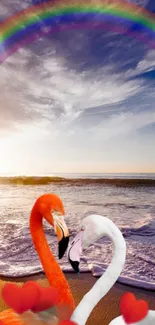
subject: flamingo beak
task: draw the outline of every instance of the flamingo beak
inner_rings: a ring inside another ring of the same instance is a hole
[[[64,255],[67,249],[69,241],[69,236],[67,237],[63,237],[61,241],[59,241],[59,246],[58,251],[59,259],[61,259]]]
[[[69,231],[65,222],[62,216],[55,220],[54,221],[54,226],[55,232],[58,238],[59,242],[58,251],[58,256],[60,260],[64,255],[67,249],[69,241]]]
[[[69,245],[67,253],[68,260],[72,267],[76,274],[80,272],[79,267],[80,260],[80,256],[82,252],[82,239],[83,231],[79,231],[81,232],[78,232],[76,236],[75,236],[73,240]]]

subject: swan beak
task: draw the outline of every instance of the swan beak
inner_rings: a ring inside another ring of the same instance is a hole
[[[78,233],[77,234],[69,245],[67,253],[68,260],[72,267],[76,274],[80,272],[79,267],[80,260],[80,256],[82,252],[82,239],[83,231],[81,231]]]
[[[54,222],[54,226],[55,232],[58,238],[59,242],[58,251],[58,256],[60,260],[64,255],[67,249],[69,241],[69,232],[66,224],[63,217],[60,217],[59,219]]]
[[[79,267],[79,263],[80,262],[76,261],[69,260],[70,263],[72,267],[75,272],[75,273],[79,274],[80,272]]]

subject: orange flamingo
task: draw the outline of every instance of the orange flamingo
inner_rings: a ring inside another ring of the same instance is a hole
[[[59,197],[54,194],[44,194],[37,199],[32,209],[30,217],[30,230],[33,242],[42,264],[44,270],[49,282],[51,286],[56,287],[59,293],[59,304],[66,305],[73,311],[75,307],[74,300],[67,281],[60,267],[56,261],[50,249],[46,239],[43,227],[43,219],[44,217],[47,221],[54,229],[59,241],[59,258],[62,258],[67,248],[69,240],[69,233],[68,229],[64,220],[64,213],[65,215],[63,204]],[[0,313],[0,321],[2,321],[3,325],[24,325],[19,315],[15,313],[12,309],[7,309]]]

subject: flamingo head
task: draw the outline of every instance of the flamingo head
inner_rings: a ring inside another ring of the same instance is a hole
[[[79,273],[79,269],[80,257],[83,249],[86,249],[92,244],[102,237],[104,232],[104,223],[106,223],[107,218],[97,215],[90,215],[83,219],[83,220],[81,224],[80,230],[76,235],[69,245],[67,255],[68,255],[68,259],[72,267],[76,273]]]
[[[38,200],[37,205],[37,209],[39,212],[54,229],[59,241],[59,250],[58,254],[60,259],[62,258],[68,246],[69,240],[69,231],[64,219],[64,217],[65,213],[63,204],[61,200],[57,195],[53,194],[46,194],[41,196]]]

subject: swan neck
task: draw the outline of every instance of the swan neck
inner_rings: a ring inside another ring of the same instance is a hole
[[[114,245],[114,251],[111,263],[110,264],[103,275],[101,276],[90,291],[84,296],[82,300],[73,313],[70,319],[75,322],[79,325],[85,325],[88,318],[90,314],[98,302],[105,296],[115,283],[120,275],[124,266],[125,262],[126,254],[126,244],[121,232],[110,219],[109,221],[108,230],[106,234],[112,241]],[[105,235],[105,230],[104,233]]]

